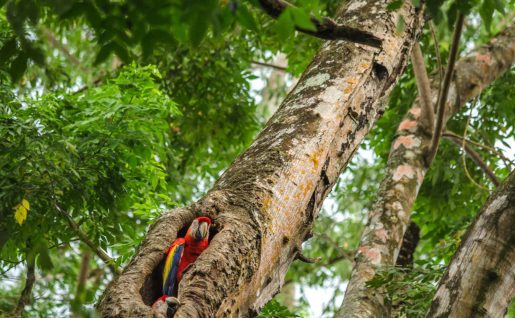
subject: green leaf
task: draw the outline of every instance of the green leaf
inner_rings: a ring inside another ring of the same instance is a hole
[[[201,13],[198,13],[197,16],[192,25],[190,25],[189,32],[189,39],[193,47],[197,47],[200,43],[206,34],[208,29],[208,18]]]
[[[288,37],[292,36],[295,28],[295,25],[292,19],[289,9],[285,9],[282,13],[278,18],[275,27],[275,29],[278,35],[280,41],[285,41]]]
[[[400,9],[404,1],[405,0],[395,0],[387,5],[387,10],[390,11],[394,11]]]
[[[0,50],[0,65],[4,64],[16,53],[17,49],[17,42],[15,38],[11,38],[7,41],[6,41]]]
[[[494,0],[484,0],[479,10],[480,15],[484,23],[485,29],[490,32],[491,27],[493,12],[494,14],[494,7],[495,5]]]
[[[105,61],[111,54],[115,49],[115,44],[112,42],[110,42],[101,47],[95,59],[94,64],[95,65],[97,65]]]
[[[311,19],[310,13],[301,8],[291,7],[293,8],[289,8],[292,18],[296,26],[297,26],[303,29],[311,31],[316,31],[316,28]]]
[[[38,256],[37,259],[37,263],[38,265],[42,270],[47,271],[51,270],[54,266],[49,254],[49,250],[45,241],[44,240],[40,240],[36,246],[36,251]]]
[[[27,67],[28,58],[26,54],[22,52],[13,60],[13,61],[10,66],[9,73],[13,82],[18,82],[24,74]]]
[[[401,16],[399,16],[397,22],[396,28],[396,32],[399,34],[403,33],[405,29],[405,21],[403,17]]]
[[[236,15],[239,23],[249,30],[256,31],[258,30],[257,24],[253,16],[246,7],[242,4],[237,8]]]

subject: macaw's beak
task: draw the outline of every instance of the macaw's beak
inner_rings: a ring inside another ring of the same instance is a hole
[[[209,235],[209,229],[210,225],[206,222],[200,222],[200,223],[197,229],[194,234],[196,240],[199,241],[206,239]]]

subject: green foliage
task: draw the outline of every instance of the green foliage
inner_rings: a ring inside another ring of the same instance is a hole
[[[88,263],[90,270],[83,292],[76,294],[77,279],[86,247],[79,243],[76,234],[56,210],[56,204],[67,211],[94,243],[106,249],[123,265],[138,246],[149,223],[167,208],[192,201],[202,195],[237,155],[248,146],[265,120],[256,105],[256,92],[250,80],[263,80],[268,73],[253,70],[252,61],[273,61],[275,53],[285,53],[288,61],[287,76],[302,74],[323,41],[294,31],[295,27],[313,28],[309,16],[334,16],[339,1],[292,1],[296,8],[287,9],[277,20],[264,15],[256,1],[158,1],[0,0],[0,281],[0,315],[13,309],[24,284],[23,261],[36,259],[37,280],[33,293],[36,297],[29,307],[32,316],[94,316],[94,305],[111,276],[106,266],[94,256]],[[303,245],[305,255],[322,259],[317,265],[294,262],[285,280],[298,286],[297,306],[290,311],[276,299],[267,304],[259,317],[308,317],[308,307],[314,300],[307,297],[308,288],[322,287],[330,297],[325,301],[321,316],[331,316],[338,306],[352,266],[353,256],[380,182],[396,127],[417,95],[413,72],[408,68],[391,95],[388,108],[346,170],[315,225],[312,239]],[[413,219],[423,229],[413,272],[387,268],[370,283],[387,288],[389,300],[400,305],[400,313],[416,318],[425,310],[439,275],[459,244],[462,235],[489,193],[473,185],[464,172],[461,150],[444,140],[417,198]],[[503,14],[513,12],[513,4],[495,0],[437,0],[426,2],[434,24],[440,51],[435,54],[435,44],[427,27],[420,40],[429,74],[438,74],[438,57],[445,65],[457,9],[468,14],[461,46],[465,51],[488,40],[502,25]],[[510,71],[449,122],[448,129],[462,134],[469,116],[468,138],[493,148],[512,148],[515,117],[513,96],[514,69]],[[475,148],[500,179],[507,175],[514,165],[488,150]],[[484,174],[467,158],[466,165],[474,181],[492,188]],[[397,10],[404,1],[391,1],[388,9]]]
[[[386,299],[392,306],[392,317],[411,317],[416,318],[425,316],[433,297],[437,284],[443,273],[445,268],[440,265],[435,265],[424,262],[420,262],[423,263],[412,268],[386,267],[381,269],[366,285],[370,288],[375,288],[379,289],[384,288],[386,295]]]
[[[270,300],[272,301],[268,302],[257,317],[260,318],[292,318],[299,317],[299,316],[289,311],[288,308],[281,304],[275,300]]]
[[[175,103],[159,90],[160,75],[155,67],[139,67],[132,65],[123,69],[118,76],[101,87],[88,90],[78,94],[47,94],[37,99],[2,101],[0,122],[1,150],[0,213],[3,221],[1,225],[0,256],[2,266],[18,262],[26,255],[36,254],[39,268],[50,271],[54,263],[49,258],[49,247],[66,245],[76,237],[64,218],[57,213],[57,205],[70,213],[88,235],[102,247],[117,241],[121,256],[119,262],[130,256],[140,237],[135,224],[141,224],[140,231],[144,229],[143,225],[173,203],[166,195],[165,169],[167,156],[169,121],[179,115]],[[24,199],[31,203],[25,223],[20,225],[15,221],[13,208]]]

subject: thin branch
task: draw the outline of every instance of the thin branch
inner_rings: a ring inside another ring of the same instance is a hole
[[[429,132],[433,131],[434,121],[434,110],[431,99],[432,94],[423,56],[420,46],[418,42],[416,42],[413,47],[411,54],[411,59],[414,73],[416,80],[417,87],[420,98],[421,104],[421,117],[423,121],[423,124],[427,130]]]
[[[380,39],[369,32],[342,25],[327,17],[324,17],[320,19],[313,16],[311,16],[311,21],[314,25],[316,30],[315,31],[302,28],[297,26],[296,29],[301,32],[323,39],[330,40],[347,40],[353,42],[370,46],[377,48],[381,48],[382,42]],[[273,18],[278,18],[284,10],[290,7],[295,7],[285,0],[259,0],[259,2],[266,13]]]
[[[99,258],[107,265],[109,266],[112,271],[116,274],[120,274],[121,271],[116,265],[113,258],[104,250],[100,247],[96,246],[96,244],[92,241],[89,238],[80,228],[78,224],[74,221],[70,214],[60,207],[59,205],[55,204],[55,208],[66,218],[70,226],[76,233],[82,242],[84,243],[94,251]]]
[[[319,257],[315,258],[311,258],[306,256],[303,254],[302,253],[302,247],[299,245],[298,247],[297,245],[295,259],[299,260],[303,262],[311,264],[320,262],[321,258]]]
[[[464,137],[453,132],[448,130],[447,130],[442,133],[442,137],[446,137],[450,139],[452,138],[457,139],[461,141],[463,140],[467,143],[478,147],[489,151],[498,156],[504,163],[506,167],[510,166],[511,165],[515,165],[515,162],[506,157],[502,152],[494,148],[489,146],[472,140]]]
[[[16,318],[21,317],[24,310],[24,307],[30,303],[31,299],[32,290],[36,279],[35,276],[35,258],[27,258],[27,272],[26,277],[25,286],[19,298],[16,306],[13,310],[7,317],[10,318]]]
[[[434,27],[434,25],[432,21],[430,21],[429,26],[432,37],[435,50],[435,54],[437,61],[439,79],[438,81],[439,85],[439,89],[438,92],[441,92],[442,81],[444,76],[443,71],[443,65],[441,59],[439,44],[436,33]]]
[[[85,250],[82,255],[81,260],[81,264],[79,273],[77,283],[76,291],[74,299],[77,303],[81,303],[80,302],[84,288],[85,287],[89,272],[89,264],[91,255],[91,251],[89,250]]]
[[[489,191],[489,189],[476,182],[469,173],[465,158],[466,151],[464,151],[462,155],[462,161],[465,173],[467,177],[474,185],[483,190]],[[463,134],[464,138],[466,137],[467,133],[467,132],[472,114],[473,106],[472,108],[471,106],[469,115],[467,119],[467,120]],[[465,142],[463,138],[462,142],[461,147],[465,149]]]
[[[333,247],[337,249],[342,259],[352,260],[354,256],[355,253],[353,252],[349,252],[347,251],[339,245],[338,244],[333,238],[328,235],[324,233],[322,233],[316,236],[319,237],[325,240],[332,245],[333,245]]]
[[[281,71],[286,71],[287,68],[286,67],[273,64],[265,62],[257,61],[252,61],[252,64],[268,67]]]
[[[454,70],[454,67],[458,53],[459,44],[464,22],[464,14],[460,12],[457,19],[454,32],[447,66],[441,92],[439,92],[439,98],[437,104],[437,117],[429,151],[426,158],[426,165],[429,166],[434,159],[438,150],[438,147],[441,136],[445,114],[445,106]]]
[[[78,59],[72,54],[70,52],[67,47],[60,42],[49,29],[45,28],[44,27],[42,31],[51,45],[62,53],[66,59],[74,65],[81,69],[81,71],[88,73],[86,72],[88,72],[87,68],[83,66],[79,59]]]
[[[467,155],[473,160],[475,164],[483,170],[483,171],[496,187],[499,186],[500,182],[493,172],[488,166],[481,158],[479,154],[466,144],[466,140],[463,138],[458,138],[444,133],[444,137],[452,142],[462,148]]]

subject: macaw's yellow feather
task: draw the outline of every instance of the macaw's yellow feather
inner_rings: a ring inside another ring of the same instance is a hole
[[[176,276],[179,265],[180,260],[182,256],[182,253],[184,249],[185,240],[182,238],[177,238],[174,242],[169,249],[168,252],[163,270],[163,290],[165,295],[171,285],[171,290],[176,283],[176,277],[169,277],[170,274]],[[168,286],[166,286],[168,281]]]

